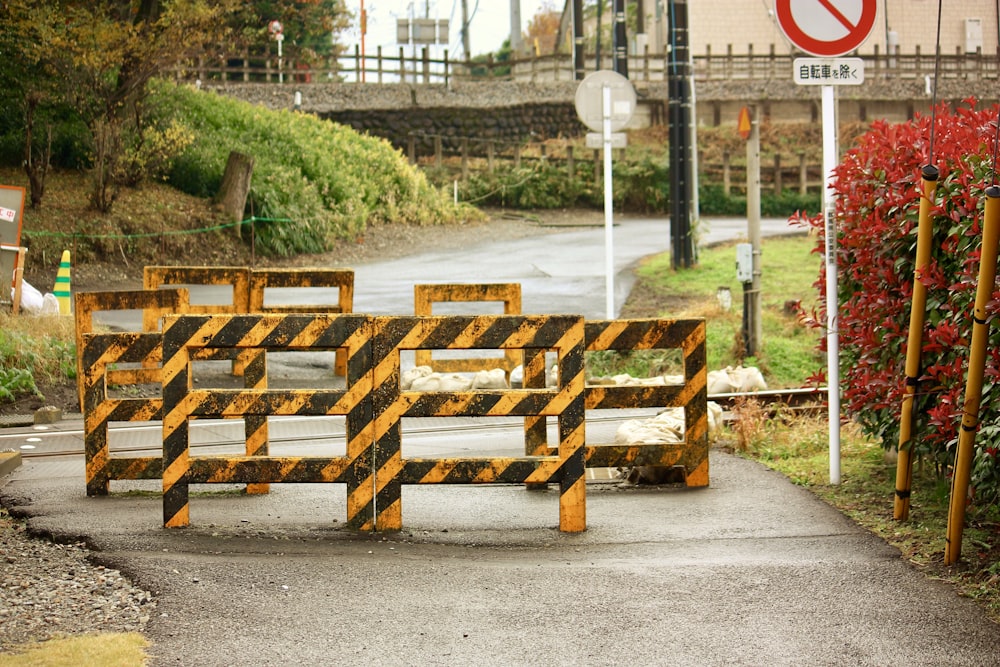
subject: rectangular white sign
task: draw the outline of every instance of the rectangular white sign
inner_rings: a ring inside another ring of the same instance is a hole
[[[16,211],[11,209],[0,207],[0,220],[2,220],[10,222],[14,222],[16,217]]]
[[[591,132],[586,134],[586,148],[600,149],[604,147],[604,139],[602,133]],[[623,132],[613,132],[610,134],[611,148],[625,148],[627,145],[627,135]]]
[[[861,85],[864,81],[864,61],[860,58],[796,58],[793,62],[793,78],[796,85]]]

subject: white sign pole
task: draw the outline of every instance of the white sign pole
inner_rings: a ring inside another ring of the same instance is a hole
[[[822,86],[823,161],[824,185],[822,201],[825,220],[825,246],[828,368],[829,452],[830,484],[840,485],[840,407],[839,384],[838,285],[836,251],[837,245],[834,201],[831,190],[835,180],[833,173],[838,161],[838,136],[835,91],[834,86]]]
[[[605,83],[603,87],[603,118],[604,188],[605,232],[606,275],[606,318],[611,320],[615,318],[614,289],[613,216],[612,136],[611,121],[611,87]]]

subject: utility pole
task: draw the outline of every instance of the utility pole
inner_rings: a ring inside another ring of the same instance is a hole
[[[521,29],[520,0],[510,0],[510,46],[515,58],[521,56],[524,50]]]
[[[572,0],[573,43],[573,62],[575,77],[576,80],[582,80],[585,76],[585,58],[584,29],[582,0]]]
[[[614,63],[614,71],[627,78],[628,76],[628,52],[625,7],[625,0],[614,0],[614,6],[613,41]]]
[[[687,3],[683,0],[669,0],[669,42],[671,47],[668,68],[668,120],[670,183],[670,214],[672,265],[675,269],[693,267],[695,260],[694,238],[691,227],[692,178],[691,115],[691,93]]]
[[[461,39],[462,37],[463,52],[465,60],[470,62],[471,56],[470,37],[468,7],[468,0],[462,0],[461,6],[462,18]]]

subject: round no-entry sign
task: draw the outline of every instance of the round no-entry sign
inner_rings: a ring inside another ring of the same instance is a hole
[[[796,47],[813,56],[830,58],[844,55],[858,48],[870,35],[874,27],[877,11],[877,0],[775,0],[775,13],[779,26],[785,35]]]

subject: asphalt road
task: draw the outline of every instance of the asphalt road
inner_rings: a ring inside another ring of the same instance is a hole
[[[527,491],[521,486],[424,486],[403,488],[403,532],[360,536],[343,528],[347,496],[341,485],[273,485],[265,496],[213,492],[191,496],[191,527],[163,530],[159,483],[120,483],[120,488],[148,488],[155,493],[86,498],[82,456],[29,460],[0,486],[4,501],[30,514],[31,528],[58,536],[87,539],[102,561],[125,572],[158,596],[157,615],[148,625],[155,665],[600,665],[996,665],[1000,629],[970,600],[913,570],[891,548],[780,475],[739,457],[712,451],[709,488],[626,488],[597,480],[587,484],[587,530],[579,535],[558,532],[558,491]],[[403,274],[401,265],[357,268],[358,299],[367,299],[360,286],[376,276],[389,286],[369,297],[387,305],[389,291],[411,300],[413,280],[436,281],[439,262],[418,262],[418,274]],[[593,296],[566,276],[585,315]],[[505,280],[514,270],[493,274],[484,272],[471,280]],[[558,247],[576,248],[578,230]],[[636,253],[660,251],[649,239]],[[18,433],[10,432],[2,446],[15,446]],[[466,446],[481,444],[470,435]]]

